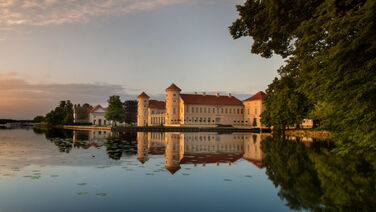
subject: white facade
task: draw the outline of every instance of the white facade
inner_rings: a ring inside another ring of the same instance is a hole
[[[112,121],[108,120],[105,119],[105,109],[100,106],[92,110],[89,114],[89,122],[93,124],[91,125],[97,125],[102,126],[111,125],[112,123]]]

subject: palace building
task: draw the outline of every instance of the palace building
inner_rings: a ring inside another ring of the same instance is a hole
[[[224,125],[238,127],[248,127],[261,128],[260,115],[264,109],[263,100],[265,93],[261,91],[247,99],[242,101],[231,95],[231,93],[225,96],[217,94],[215,95],[208,95],[204,92],[201,94],[187,94],[181,93],[181,89],[174,84],[172,84],[165,90],[166,94],[165,101],[150,100],[150,97],[143,91],[138,97],[138,109],[137,122],[138,126],[155,126],[159,125],[172,126],[188,126],[211,127],[220,125]]]

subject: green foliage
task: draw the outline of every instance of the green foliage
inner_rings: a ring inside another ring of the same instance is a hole
[[[105,113],[105,117],[107,120],[111,120],[115,122],[112,123],[118,122],[122,122],[125,121],[125,110],[119,96],[114,95],[109,97],[108,102],[109,105]]]
[[[41,115],[37,115],[39,116],[34,117],[33,122],[38,123],[44,122],[45,118],[45,117]]]
[[[76,109],[77,119],[80,120],[87,120],[89,116],[89,112],[88,111],[90,107],[91,109],[91,105],[87,103],[86,103],[81,106],[82,105],[78,105],[74,108]]]
[[[270,57],[275,53],[287,58],[286,63],[279,71],[282,79],[288,76],[292,77],[296,83],[295,91],[306,96],[315,108],[314,114],[327,130],[332,131],[338,144],[344,147],[341,151],[345,152],[350,149],[362,152],[376,150],[376,82],[376,21],[376,0],[326,0],[306,1],[294,0],[290,1],[270,0],[265,1],[253,0],[247,0],[243,6],[237,6],[240,18],[234,22],[230,28],[230,32],[234,38],[250,35],[253,39],[252,52],[259,54],[264,57]],[[287,116],[281,116],[281,122],[292,122]],[[278,108],[266,108],[266,110],[273,110]],[[322,105],[330,105],[327,109]],[[278,102],[278,100],[268,100]]]
[[[66,101],[61,101],[59,105],[53,110],[46,114],[45,121],[50,125],[54,125],[69,124],[73,123],[73,104],[68,100]]]
[[[302,121],[307,115],[310,109],[310,105],[308,100],[305,95],[297,91],[296,92],[296,88],[295,82],[291,76],[285,76],[280,79],[275,78],[272,84],[269,85],[264,98],[264,104],[266,109],[261,115],[261,119],[262,123],[269,127],[273,125],[275,129],[280,130],[285,130],[287,126],[290,126],[295,124],[299,125]]]
[[[69,113],[67,114],[66,115],[64,119],[63,122],[64,125],[68,125],[73,124],[73,114]]]

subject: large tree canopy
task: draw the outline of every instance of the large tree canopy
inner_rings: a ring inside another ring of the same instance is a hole
[[[297,0],[247,0],[243,6],[236,6],[240,16],[230,27],[230,32],[235,39],[244,36],[250,36],[254,41],[251,52],[268,58],[275,54],[280,55],[286,59],[286,64],[278,70],[282,78],[289,76],[295,80],[297,86],[295,91],[302,93],[307,97],[314,107],[312,114],[323,123],[323,127],[334,132],[334,138],[346,147],[342,150],[354,148],[360,151],[376,150],[376,144],[376,86],[376,23],[376,1],[372,0],[313,0],[309,1]],[[321,107],[325,104],[329,107]]]

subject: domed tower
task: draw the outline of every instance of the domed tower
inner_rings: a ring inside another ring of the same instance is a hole
[[[172,175],[180,169],[181,169],[179,156],[180,150],[180,137],[178,133],[165,132],[165,144],[166,142],[165,150],[165,154],[166,162],[165,167]]]
[[[180,108],[179,110],[180,95],[181,89],[174,84],[172,84],[165,90],[166,92],[166,124],[179,124],[179,114]]]
[[[148,123],[148,113],[149,99],[150,97],[144,92],[142,92],[137,98],[138,102],[137,125],[140,126],[146,126]]]

